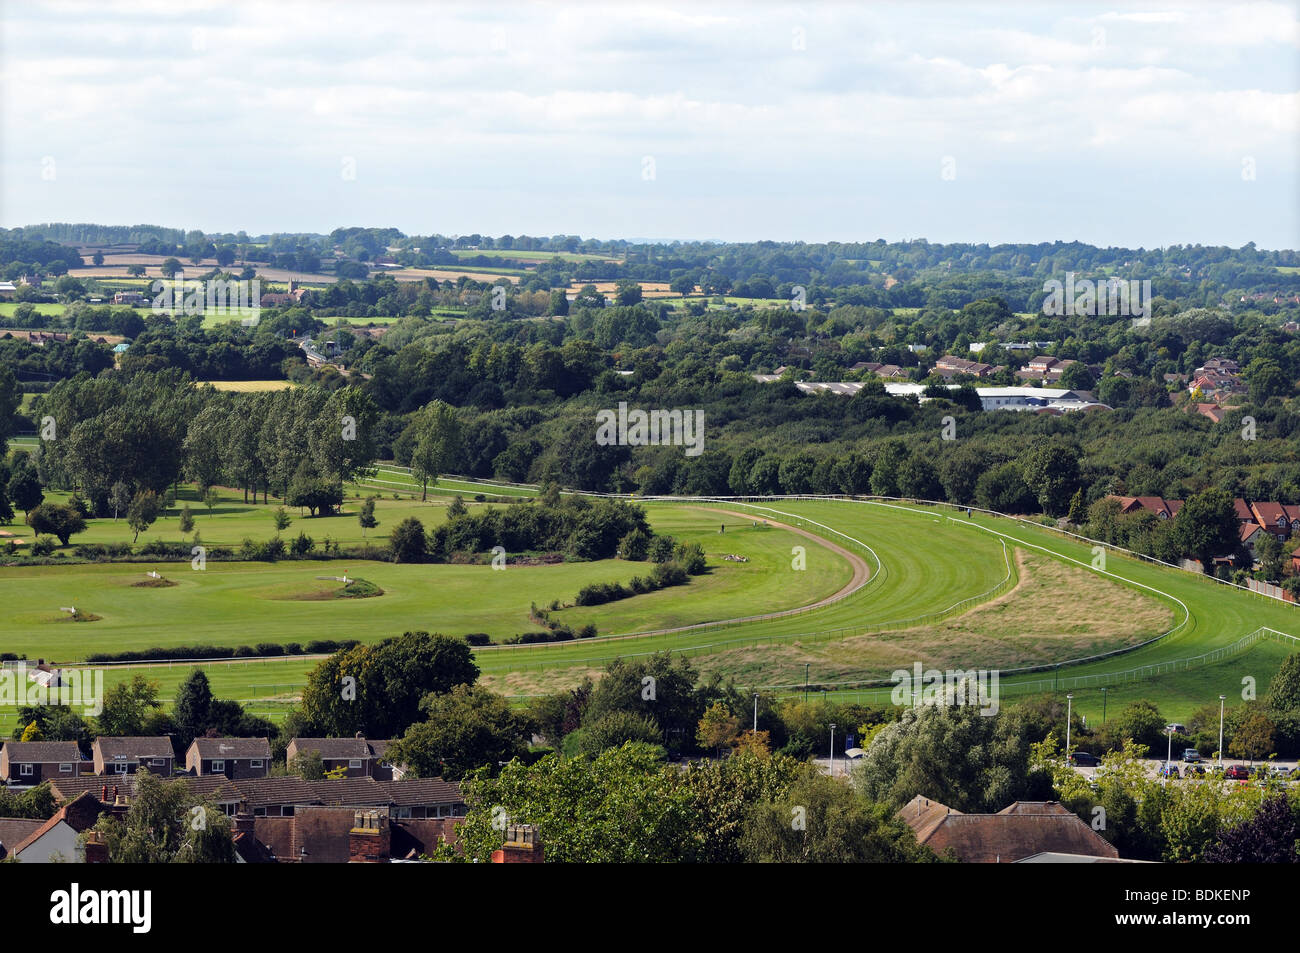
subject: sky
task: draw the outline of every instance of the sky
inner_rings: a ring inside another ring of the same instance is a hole
[[[105,2],[0,2],[0,226],[56,221],[162,225],[211,231],[326,232],[338,226],[394,226],[408,234],[577,235],[607,239],[680,240],[1084,242],[1133,247],[1191,243],[1300,249],[1300,2],[1278,3],[713,3],[399,3]]]

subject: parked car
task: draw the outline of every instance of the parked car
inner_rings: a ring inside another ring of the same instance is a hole
[[[1202,759],[1197,749],[1193,748],[1184,749],[1182,760],[1187,763],[1199,763]]]
[[[1161,766],[1158,776],[1171,779],[1178,778],[1182,776],[1177,765],[1172,763],[1168,763]]]
[[[1241,781],[1248,781],[1250,778],[1250,771],[1243,765],[1229,765],[1224,772],[1224,778],[1228,780]]]
[[[1197,764],[1189,764],[1184,769],[1184,778],[1199,777],[1203,777],[1207,776],[1207,770],[1203,765]]]
[[[1176,734],[1186,734],[1187,732],[1186,726],[1180,723],[1171,723],[1166,725],[1165,731]]]
[[[1101,763],[1099,758],[1092,754],[1087,752],[1072,752],[1067,762],[1071,765],[1081,767],[1098,767]]]

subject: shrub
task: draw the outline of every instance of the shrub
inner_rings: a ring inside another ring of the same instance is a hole
[[[465,640],[471,645],[478,646],[484,646],[492,644],[489,634],[485,633],[469,633],[464,636]]]
[[[31,552],[32,556],[43,557],[51,555],[57,549],[58,541],[54,536],[48,535],[41,535],[36,537],[31,546]]]

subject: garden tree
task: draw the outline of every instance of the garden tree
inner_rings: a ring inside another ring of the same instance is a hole
[[[494,772],[499,764],[526,755],[530,728],[526,716],[516,713],[505,698],[482,687],[461,684],[442,694],[430,693],[419,704],[424,720],[412,724],[401,738],[394,740],[386,753],[387,760],[408,766],[416,777],[441,777],[449,781],[457,781],[474,770],[485,767]]]
[[[298,776],[305,780],[324,780],[326,774],[323,757],[319,751],[315,750],[300,751],[286,765],[286,774]]]
[[[84,752],[88,752],[94,736],[91,726],[83,716],[69,706],[46,704],[19,706],[13,738],[20,740],[75,741]],[[31,739],[23,738],[24,733],[31,728],[38,737]]]
[[[205,734],[210,726],[214,699],[207,676],[201,669],[195,668],[179,686],[173,708],[173,715],[176,732],[176,743],[181,751],[186,750],[194,739]]]
[[[528,705],[527,711],[535,732],[548,746],[558,749],[568,734],[577,730],[581,723],[582,715],[592,688],[591,678],[584,678],[584,682],[574,689],[535,697]]]
[[[503,841],[499,828],[501,812],[511,821],[536,825],[548,862],[611,863],[681,862],[695,859],[700,830],[691,792],[661,760],[662,748],[631,743],[608,750],[593,759],[547,755],[529,767],[517,759],[504,766],[497,778],[484,768],[460,781],[468,813],[458,832],[458,844],[465,858],[486,862]]]
[[[291,519],[284,507],[278,507],[273,513],[273,522],[277,530],[280,531],[287,529],[291,522]]]
[[[102,710],[97,719],[97,732],[103,736],[140,736],[149,733],[145,728],[155,722],[154,715],[161,712],[162,706],[159,696],[159,684],[141,674],[134,674],[130,681],[120,682],[105,690],[102,703]]]
[[[26,461],[23,465],[15,467],[6,488],[7,495],[12,504],[27,513],[40,505],[44,497],[40,480],[35,466]]]
[[[422,483],[422,500],[426,499],[429,482],[436,482],[439,474],[449,469],[454,463],[460,451],[461,441],[460,422],[453,407],[440,400],[435,400],[418,412],[411,425],[414,429],[414,443],[412,451],[411,465],[413,477]]]
[[[1259,534],[1255,549],[1255,555],[1260,567],[1260,573],[1265,580],[1279,581],[1282,577],[1285,565],[1285,550],[1283,544],[1272,534],[1265,532]]]
[[[707,702],[696,688],[697,674],[688,658],[664,652],[633,661],[617,659],[607,665],[605,674],[592,690],[581,722],[584,730],[609,714],[619,711],[638,714],[651,720],[662,732],[664,746],[671,754],[694,749],[696,731]]]
[[[1059,383],[1061,387],[1073,390],[1090,390],[1095,386],[1096,382],[1086,363],[1077,360],[1075,363],[1068,365],[1062,373]]]
[[[720,758],[723,749],[730,746],[740,732],[740,720],[720,702],[714,702],[705,711],[698,724],[696,738],[701,748],[714,750]]]
[[[120,817],[112,812],[102,814],[94,829],[105,836],[110,863],[235,863],[237,859],[233,843],[229,818],[214,803],[196,796],[186,781],[165,781],[142,767],[137,773],[135,791],[125,815]]]
[[[1030,743],[1026,726],[1014,710],[1003,710],[995,715],[983,715],[976,705],[926,705],[905,709],[899,721],[887,726],[877,735],[854,774],[855,781],[870,798],[899,808],[919,793],[965,812],[996,812],[1017,799],[1041,800],[1050,780],[1044,773],[1029,771]]]
[[[113,511],[113,517],[116,522],[120,513],[124,513],[130,505],[132,497],[130,487],[119,479],[112,486],[109,493],[109,503]]]
[[[422,562],[428,557],[428,541],[422,524],[416,517],[408,517],[395,526],[390,536],[390,544],[391,556],[394,562]]]
[[[48,820],[55,812],[55,801],[50,789],[49,782],[45,782],[20,792],[14,792],[0,786],[0,817],[11,818],[23,818],[35,820]]]
[[[914,832],[895,815],[890,805],[871,803],[842,781],[818,775],[806,775],[794,781],[787,793],[776,802],[756,805],[749,815],[741,841],[742,855],[748,863],[902,863],[935,862],[939,860],[930,849],[918,844]]]
[[[359,524],[363,530],[363,539],[367,531],[378,526],[379,522],[375,516],[375,508],[376,500],[375,496],[371,495],[366,497],[362,504],[358,516],[358,520]]]
[[[45,737],[36,721],[32,720],[25,726],[19,739],[23,743],[37,742],[45,740]]]
[[[48,534],[56,536],[63,546],[67,546],[72,535],[84,532],[87,527],[85,521],[74,507],[64,504],[43,503],[26,513],[26,521],[36,534]]]
[[[1232,494],[1220,489],[1208,489],[1187,499],[1173,521],[1173,539],[1183,552],[1200,561],[1204,572],[1213,573],[1214,558],[1234,555],[1239,545],[1239,533]]]
[[[1300,708],[1300,651],[1289,655],[1282,663],[1270,682],[1265,702],[1270,711],[1281,713],[1294,711]]]
[[[1256,703],[1248,703],[1233,711],[1230,726],[1230,739],[1227,745],[1228,754],[1232,757],[1253,761],[1274,752],[1276,724],[1266,711]]]
[[[1037,500],[1043,512],[1049,515],[1058,516],[1066,513],[1071,498],[1079,486],[1079,453],[1078,448],[1060,441],[1046,440],[1039,442],[1020,456],[1018,462],[1026,485]]]
[[[1268,796],[1249,819],[1219,831],[1215,843],[1206,850],[1201,859],[1208,863],[1300,863],[1300,820],[1284,793]]]
[[[128,526],[134,531],[133,542],[157,520],[161,510],[161,503],[156,493],[151,490],[143,490],[136,493],[132,500],[127,512],[127,518]]]
[[[607,749],[619,747],[628,742],[638,742],[663,748],[663,732],[651,717],[629,711],[613,711],[583,726],[575,734],[578,753],[594,758]]]
[[[420,703],[428,694],[444,694],[458,685],[473,685],[480,672],[465,640],[416,630],[372,645],[340,650],[318,664],[310,674],[302,695],[300,732],[310,736],[349,737],[361,730],[368,737],[399,738],[409,726],[420,720]]]
[[[793,758],[778,754],[772,755],[742,747],[731,757],[720,760],[689,761],[680,771],[679,780],[690,791],[696,813],[697,835],[694,847],[701,862],[736,863],[743,861],[741,841],[754,806],[773,803],[784,797],[794,782],[813,773],[810,766]]]

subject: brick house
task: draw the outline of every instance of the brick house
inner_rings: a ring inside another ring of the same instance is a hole
[[[390,767],[379,765],[379,754],[387,748],[388,740],[372,742],[362,737],[348,738],[293,738],[286,747],[286,763],[291,765],[298,756],[314,752],[320,755],[325,771],[344,769],[346,778],[365,777],[375,777],[382,780],[391,779],[392,773]]]
[[[459,785],[439,778],[384,781],[368,778],[308,781],[296,776],[241,779],[233,782],[251,813],[257,817],[290,817],[305,807],[317,806],[366,807],[384,807],[397,819],[438,819],[464,816],[466,809]]]
[[[260,778],[268,776],[271,757],[270,747],[268,738],[228,738],[198,738],[192,742],[186,753],[186,769],[197,776],[223,774],[232,780],[247,778]]]
[[[92,745],[93,770],[96,775],[113,774],[117,775],[132,774],[142,766],[146,767],[151,773],[169,777],[174,771],[175,755],[171,740],[167,736],[146,737],[130,737],[102,736],[96,738]]]
[[[58,777],[74,777],[82,774],[88,763],[83,760],[76,742],[71,741],[57,742],[42,741],[36,742],[7,741],[0,751],[0,778],[6,782],[21,785],[35,785]]]
[[[6,858],[11,857],[22,863],[86,862],[85,848],[80,842],[80,834],[92,828],[107,807],[89,793],[84,793],[75,799],[67,803],[50,818],[30,833],[25,838],[8,849]]]
[[[1077,816],[1056,802],[1016,802],[995,814],[964,814],[938,802],[918,795],[898,812],[898,816],[911,827],[919,842],[940,854],[950,851],[961,863],[1011,863],[1042,853],[1118,860],[1118,851]]]
[[[1293,534],[1300,534],[1300,506],[1288,505],[1275,502],[1256,502],[1251,504],[1251,509],[1255,517],[1255,522],[1283,543]]]

